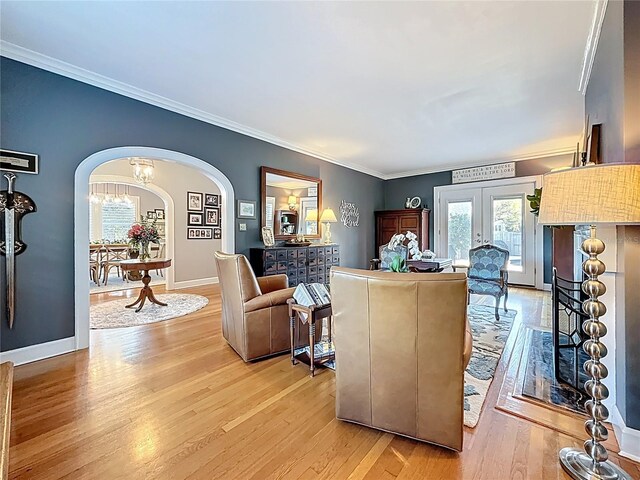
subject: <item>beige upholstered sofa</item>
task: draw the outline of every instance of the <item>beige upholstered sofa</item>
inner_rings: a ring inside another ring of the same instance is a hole
[[[242,255],[214,252],[222,296],[222,326],[223,336],[235,351],[246,361],[252,360],[290,350],[290,329],[287,300],[292,297],[294,289],[288,287],[287,275],[278,275],[256,278],[246,257]]]
[[[331,271],[331,286],[336,355],[336,413],[338,418],[461,451],[463,439],[464,370],[470,359],[472,339],[467,320],[467,282],[465,273],[398,273],[362,270],[334,267]]]

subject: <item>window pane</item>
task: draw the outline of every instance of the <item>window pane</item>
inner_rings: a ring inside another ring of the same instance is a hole
[[[509,270],[518,271],[522,271],[522,252],[523,230],[523,200],[521,196],[514,198],[502,198],[493,200],[493,243],[497,246],[508,250],[510,254],[510,263]]]
[[[120,241],[127,242],[127,234],[132,224],[136,222],[135,205],[123,202],[119,203],[104,203],[102,206],[102,233],[103,239],[112,242]]]
[[[465,201],[463,202],[452,202],[448,203],[448,257],[454,260],[468,260],[469,257],[468,252],[471,247],[472,237],[472,201]]]

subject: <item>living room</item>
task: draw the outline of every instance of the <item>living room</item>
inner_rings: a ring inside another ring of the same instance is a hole
[[[0,463],[8,478],[581,478],[558,452],[566,446],[582,451],[584,440],[596,438],[598,469],[611,465],[623,473],[611,478],[640,478],[638,227],[620,179],[609,184],[610,195],[595,198],[587,213],[611,199],[629,215],[602,221],[595,233],[607,245],[604,253],[594,246],[605,266],[580,300],[596,302],[590,322],[607,325],[591,354],[604,357],[598,368],[588,367],[609,392],[558,379],[553,370],[559,348],[549,345],[560,312],[550,289],[563,290],[558,277],[578,284],[584,277],[580,241],[590,236],[588,215],[571,224],[569,200],[585,201],[600,188],[598,177],[581,184],[584,192],[561,202],[566,210],[550,209],[566,188],[551,188],[556,178],[638,164],[640,14],[637,1],[425,3],[3,2],[0,46],[2,174],[15,174],[13,189],[24,194],[34,209],[11,217],[16,246],[0,263],[3,319],[0,322]],[[153,243],[146,270],[141,258],[121,258],[123,289],[90,294],[90,196],[112,193],[111,184],[168,192],[163,211],[169,241]],[[334,310],[311,312],[307,322],[290,322],[291,287],[307,284],[328,284]],[[509,253],[496,270],[500,272],[486,292],[474,290],[474,248],[496,248]],[[151,320],[118,328],[90,329],[92,308],[139,299],[139,313],[122,305],[115,317],[147,315]],[[290,356],[305,342],[335,342],[335,363],[331,369],[310,360],[293,365]],[[162,299],[175,294],[204,298],[197,308],[168,318],[146,312],[161,312],[174,306]],[[606,424],[599,409],[596,427],[581,426],[590,416],[584,403],[594,394],[608,409]],[[135,181],[135,162],[153,162],[156,174],[146,185]],[[211,185],[162,172],[164,165],[193,170]],[[361,394],[370,388],[373,409],[365,420]],[[382,281],[385,287],[368,296],[360,283]],[[194,258],[195,278],[181,276],[179,269]],[[582,412],[567,408],[574,394],[582,400]],[[580,380],[583,365],[565,367]],[[579,329],[580,347],[594,340]],[[2,239],[11,231],[4,212]],[[430,356],[415,354],[454,345]],[[161,278],[146,285],[143,274]],[[253,334],[263,343],[250,347]]]

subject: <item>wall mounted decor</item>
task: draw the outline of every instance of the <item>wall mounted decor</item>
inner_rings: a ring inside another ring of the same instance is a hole
[[[596,124],[592,125],[591,134],[588,140],[587,145],[587,154],[586,158],[588,163],[597,165],[601,163],[601,130],[602,124]]]
[[[156,217],[156,219],[160,220],[164,220],[165,218],[165,210],[163,209],[155,209]]]
[[[510,178],[515,177],[515,162],[508,162],[499,164],[454,170],[452,173],[452,183],[455,184],[480,181],[505,178]]]
[[[340,205],[340,209],[341,223],[347,227],[359,227],[359,220],[360,216],[358,207],[353,203],[342,200]]]
[[[213,233],[212,228],[207,228],[187,227],[187,239],[191,240],[196,239],[200,240],[201,239],[207,240],[208,239],[213,239]]]
[[[204,208],[204,224],[208,226],[212,226],[219,227],[220,225],[220,210],[217,208]]]
[[[6,150],[0,150],[0,170],[19,173],[38,174],[39,166],[39,156],[35,154]]]
[[[221,239],[222,235],[221,228],[214,228],[213,231],[213,238],[216,239]]]
[[[219,195],[215,194],[205,193],[204,202],[204,206],[207,207],[219,207],[220,205],[220,199]]]
[[[155,211],[147,211],[147,216],[146,214],[147,219],[153,220],[157,219],[157,215]]]
[[[187,225],[192,226],[201,226],[204,224],[203,219],[203,213],[192,212],[188,212],[188,214]]]
[[[4,175],[8,182],[7,190],[0,192],[0,233],[2,237],[0,241],[0,253],[5,254],[6,282],[6,312],[9,329],[13,327],[15,315],[15,257],[26,250],[27,244],[21,240],[21,224],[23,216],[36,211],[36,206],[32,199],[23,193],[14,191],[13,187],[16,177],[12,172]]]
[[[187,192],[187,211],[203,211],[203,194],[198,192]]]
[[[252,219],[256,219],[256,201],[244,200],[237,200],[237,208],[236,212],[237,218]]]

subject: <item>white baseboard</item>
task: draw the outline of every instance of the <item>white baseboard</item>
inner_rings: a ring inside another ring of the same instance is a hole
[[[627,427],[621,416],[617,406],[614,406],[611,413],[611,422],[613,425],[615,434],[619,444],[620,448],[619,454],[636,462],[640,462],[640,430],[637,430]]]
[[[181,289],[219,283],[218,277],[210,277],[206,278],[190,280],[186,281],[174,282],[172,290],[175,289]]]
[[[552,289],[552,284],[546,283],[544,283],[543,286],[543,290],[546,291],[551,291]]]
[[[76,350],[76,342],[75,337],[70,337],[62,339],[44,343],[29,346],[3,352],[0,352],[0,362],[11,361],[16,365],[20,365],[71,352]]]

